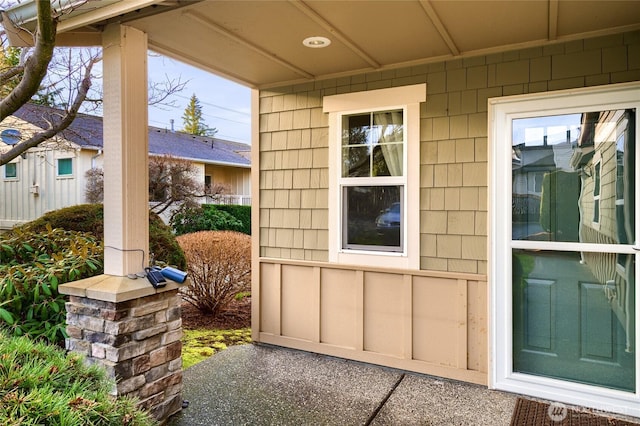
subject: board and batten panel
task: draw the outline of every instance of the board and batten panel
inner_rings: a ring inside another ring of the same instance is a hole
[[[260,277],[261,277],[259,298],[260,302],[260,331],[276,335],[280,335],[280,299],[281,289],[280,264],[260,263]]]
[[[461,274],[376,270],[314,262],[265,259],[260,262],[259,332],[256,341],[315,352],[481,384],[487,384],[487,282],[470,275]]]
[[[364,277],[364,350],[402,358],[404,353],[404,316],[403,275],[398,274],[371,272],[365,272]]]
[[[361,346],[362,342],[357,341],[358,332],[356,328],[362,320],[358,321],[358,317],[362,318],[362,310],[357,307],[362,304],[361,282],[357,282],[358,273],[352,270],[327,268],[322,270],[321,281],[321,297],[320,301],[321,329],[321,342],[332,345],[355,349]]]
[[[474,371],[488,372],[488,349],[487,345],[488,319],[487,282],[483,281],[468,281],[467,288],[468,301],[467,322],[467,368]]]
[[[458,366],[457,337],[461,327],[466,327],[466,323],[460,324],[456,317],[456,312],[458,311],[457,280],[438,278],[414,277],[413,284],[413,352],[414,359],[436,364],[450,366]]]
[[[315,276],[317,269],[302,266],[282,265],[282,318],[282,334],[290,337],[308,340],[315,340],[316,334],[316,325],[319,319],[317,309],[319,296],[318,291],[319,282]]]

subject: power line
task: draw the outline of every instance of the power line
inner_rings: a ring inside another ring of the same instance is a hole
[[[199,98],[198,99],[198,100],[201,104],[217,108],[235,113],[247,116],[250,116],[250,113],[226,107],[208,102],[204,101]],[[190,100],[191,97],[178,94],[174,94],[174,96],[187,100]]]
[[[222,117],[212,115],[204,114],[203,113],[204,118],[209,117],[213,118],[227,121],[239,124],[246,125],[250,125],[250,123],[237,121],[235,120],[229,119]]]
[[[208,119],[208,118],[226,121],[238,124],[245,125],[249,125],[252,123],[241,121],[235,120],[228,118],[209,114],[202,112],[202,114],[203,118]],[[181,107],[175,106],[169,106],[169,108],[175,110],[177,110]],[[166,111],[168,110],[163,110]]]

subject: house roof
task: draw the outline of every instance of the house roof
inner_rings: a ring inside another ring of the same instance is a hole
[[[519,49],[553,45],[557,43],[640,30],[640,9],[638,1],[550,0],[503,1],[499,0],[417,0],[395,1],[383,0],[351,1],[297,0],[288,1],[236,0],[203,1],[185,0],[104,0],[73,6],[69,13],[60,17],[58,45],[100,44],[100,30],[112,23],[119,23],[139,29],[147,34],[150,49],[253,87],[264,88],[370,73],[369,81],[375,81],[376,74],[389,70]],[[35,21],[34,2],[29,0],[6,11],[9,17],[27,28],[32,28]],[[306,48],[302,41],[309,36],[327,37],[332,43],[325,48]],[[583,47],[577,44],[574,53]]]
[[[248,154],[251,148],[248,144],[239,143],[215,138],[199,136],[149,126],[149,154],[154,155],[169,155],[180,158],[199,161],[204,163],[230,165],[240,167],[250,167],[251,162]],[[78,114],[70,126],[59,134],[58,136],[73,143],[82,148],[89,149],[103,149],[103,122],[102,117],[86,114]],[[39,105],[31,104],[26,104],[12,115],[35,126],[44,129],[48,127],[48,123],[59,121],[63,115],[60,110]]]

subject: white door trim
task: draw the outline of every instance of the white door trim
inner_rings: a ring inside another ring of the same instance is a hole
[[[511,265],[511,248],[528,248],[526,241],[511,242],[511,207],[512,183],[511,123],[512,119],[547,115],[629,108],[636,108],[635,142],[640,143],[640,133],[638,119],[640,112],[640,83],[627,83],[590,88],[566,90],[539,94],[523,95],[489,99],[488,125],[489,147],[489,229],[488,248],[490,257],[489,268],[489,314],[490,320],[489,353],[489,387],[628,415],[640,416],[640,362],[636,354],[636,391],[632,393],[583,384],[513,372],[513,360]],[[554,242],[543,248],[558,250],[575,250],[579,244],[584,251],[584,245],[577,243],[564,243]],[[640,342],[638,330],[640,328],[638,294],[636,294],[635,324],[636,342]],[[636,194],[636,233],[640,232],[640,213],[638,196]],[[639,176],[640,162],[636,160],[636,182],[640,182]],[[638,282],[639,257],[636,251],[636,282]],[[598,251],[605,251],[612,247],[600,246],[596,247],[588,246]],[[633,248],[625,247],[624,252],[633,252]],[[636,149],[636,158],[639,154],[640,149]]]

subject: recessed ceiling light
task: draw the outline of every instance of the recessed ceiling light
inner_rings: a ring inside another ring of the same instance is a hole
[[[328,46],[331,44],[331,40],[325,37],[319,36],[312,36],[314,37],[309,37],[303,40],[303,45],[310,48],[323,48]]]

